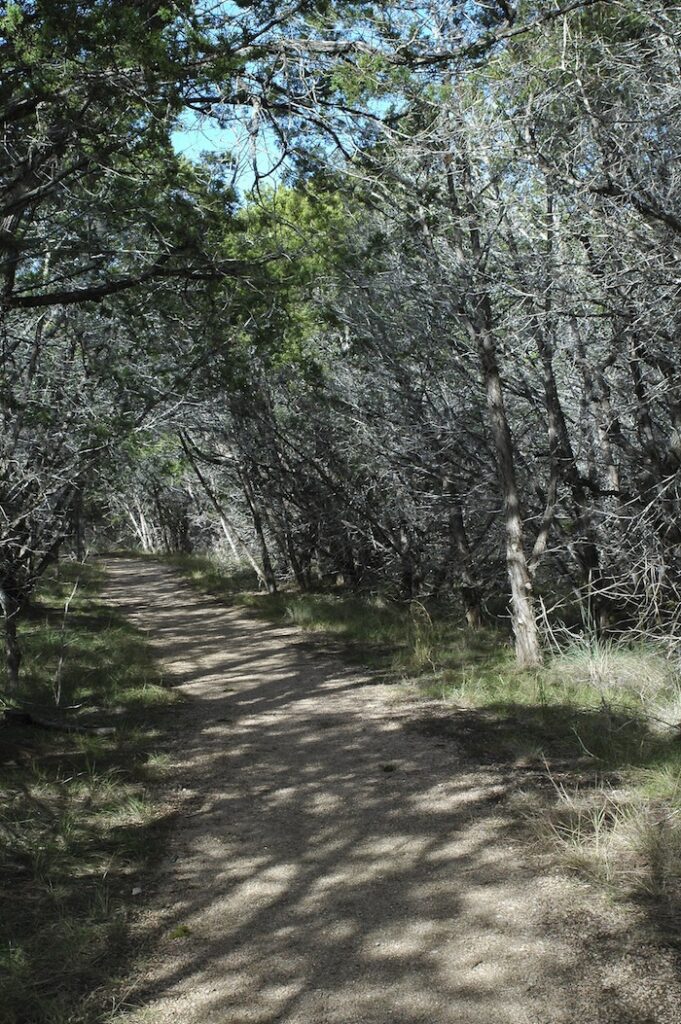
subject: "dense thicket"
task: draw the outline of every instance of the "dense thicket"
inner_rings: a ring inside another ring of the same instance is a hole
[[[8,8],[0,53],[10,72],[0,95],[6,126],[3,155],[2,600],[7,626],[10,676],[16,683],[19,657],[14,625],[32,584],[61,545],[94,530],[156,551],[222,544],[237,559],[248,559],[268,589],[291,576],[304,588],[329,580],[383,587],[398,596],[455,598],[472,628],[508,609],[521,665],[540,660],[539,611],[579,603],[596,629],[674,627],[680,550],[678,476],[681,457],[681,394],[678,368],[680,7],[662,0],[555,4],[434,2],[422,5],[241,4],[239,15],[197,6],[25,4]],[[192,165],[172,153],[169,133],[190,109],[247,133],[253,191],[241,200],[230,179],[237,154]]]

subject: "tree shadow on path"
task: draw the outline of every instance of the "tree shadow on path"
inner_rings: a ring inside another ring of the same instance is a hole
[[[268,626],[202,599],[166,569],[153,564],[118,559],[110,564],[107,596],[148,629],[171,684],[181,685],[189,700],[178,714],[174,772],[188,797],[160,879],[147,934],[155,953],[149,972],[135,989],[133,1020],[190,1024],[540,1024],[585,1021],[638,1024],[677,1021],[679,986],[663,956],[645,987],[626,980],[637,962],[619,917],[590,908],[587,888],[540,871],[526,854],[527,836],[505,797],[518,786],[519,773],[498,764],[471,765],[455,735],[441,743],[410,727],[416,711],[384,685],[361,689],[359,673],[306,648],[297,631]],[[613,965],[625,982],[611,985]]]

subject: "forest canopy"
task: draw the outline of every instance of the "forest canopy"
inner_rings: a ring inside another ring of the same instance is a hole
[[[681,395],[678,358],[680,207],[681,7],[666,0],[346,2],[33,2],[0,5],[0,405],[0,585],[9,693],[21,691],[18,624],[45,569],[62,553],[132,545],[147,551],[221,550],[253,567],[264,589],[333,585],[379,589],[397,600],[442,600],[473,630],[490,620],[509,621],[520,666],[539,664],[545,623],[579,613],[595,629],[658,637],[678,628]],[[190,160],[176,140],[206,131],[204,155]]]

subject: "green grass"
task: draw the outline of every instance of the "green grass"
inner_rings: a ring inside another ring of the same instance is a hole
[[[274,595],[249,593],[242,596],[241,603],[273,622],[295,624],[306,631],[339,641],[349,659],[404,679],[419,680],[422,686],[435,686],[440,694],[445,672],[448,678],[469,678],[472,672],[478,682],[512,660],[512,654],[503,633],[492,629],[474,632],[458,623],[454,613],[445,607],[427,609],[422,602],[396,602],[382,596],[345,591],[300,593],[284,591]]]
[[[395,671],[417,672],[429,667],[433,646],[432,630],[446,631],[451,641],[455,634],[444,621],[435,626],[422,605],[415,603],[408,605],[392,602],[380,596],[345,592],[298,593],[282,592],[274,595],[252,594],[244,596],[244,604],[275,622],[294,624],[309,632],[335,638],[345,646],[348,654],[366,664]],[[438,636],[438,642],[444,646],[444,636]]]
[[[0,902],[0,1021],[4,1024],[89,1024],[110,1019],[112,1003],[132,951],[129,923],[142,896],[132,896],[159,854],[165,826],[164,809],[155,801],[154,788],[166,769],[167,755],[163,747],[170,729],[169,708],[176,696],[165,686],[142,635],[117,612],[101,606],[97,597],[101,577],[96,567],[67,563],[45,584],[20,630],[24,650],[22,704],[40,718],[115,728],[114,735],[52,733],[27,726],[0,724]],[[63,628],[64,601],[78,578],[78,586]]]
[[[260,591],[256,576],[249,567],[223,566],[207,556],[171,555],[162,557],[163,562],[177,569],[197,591],[212,595],[229,604],[238,604],[273,622],[295,624],[309,632],[331,637],[343,644],[349,657],[373,666],[411,674],[430,669],[432,655],[443,656],[446,650],[449,664],[459,663],[463,666],[476,659],[489,665],[490,659],[502,646],[502,636],[491,631],[472,635],[441,614],[436,621],[421,603],[401,604],[380,596],[340,590],[313,591],[305,594],[285,588],[272,595]]]
[[[163,562],[177,569],[197,591],[217,597],[226,604],[239,602],[246,593],[258,590],[258,578],[249,566],[232,567],[228,570],[208,556],[175,554],[162,557]],[[145,556],[153,559],[157,556]]]

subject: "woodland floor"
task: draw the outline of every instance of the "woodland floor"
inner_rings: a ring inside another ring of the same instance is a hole
[[[435,702],[419,701],[398,686],[349,668],[309,643],[299,630],[271,626],[195,593],[168,568],[130,559],[110,559],[104,600],[121,607],[148,635],[170,685],[179,687],[185,699],[178,707],[170,776],[179,812],[159,874],[141,881],[146,907],[138,926],[149,955],[142,975],[133,981],[126,1020],[156,1024],[553,1024],[559,1023],[666,1024],[681,1022],[681,976],[677,954],[658,941],[646,912],[615,905],[586,882],[564,877],[539,855],[519,808],[518,795],[537,785],[530,771],[473,755],[467,739],[474,718]]]

